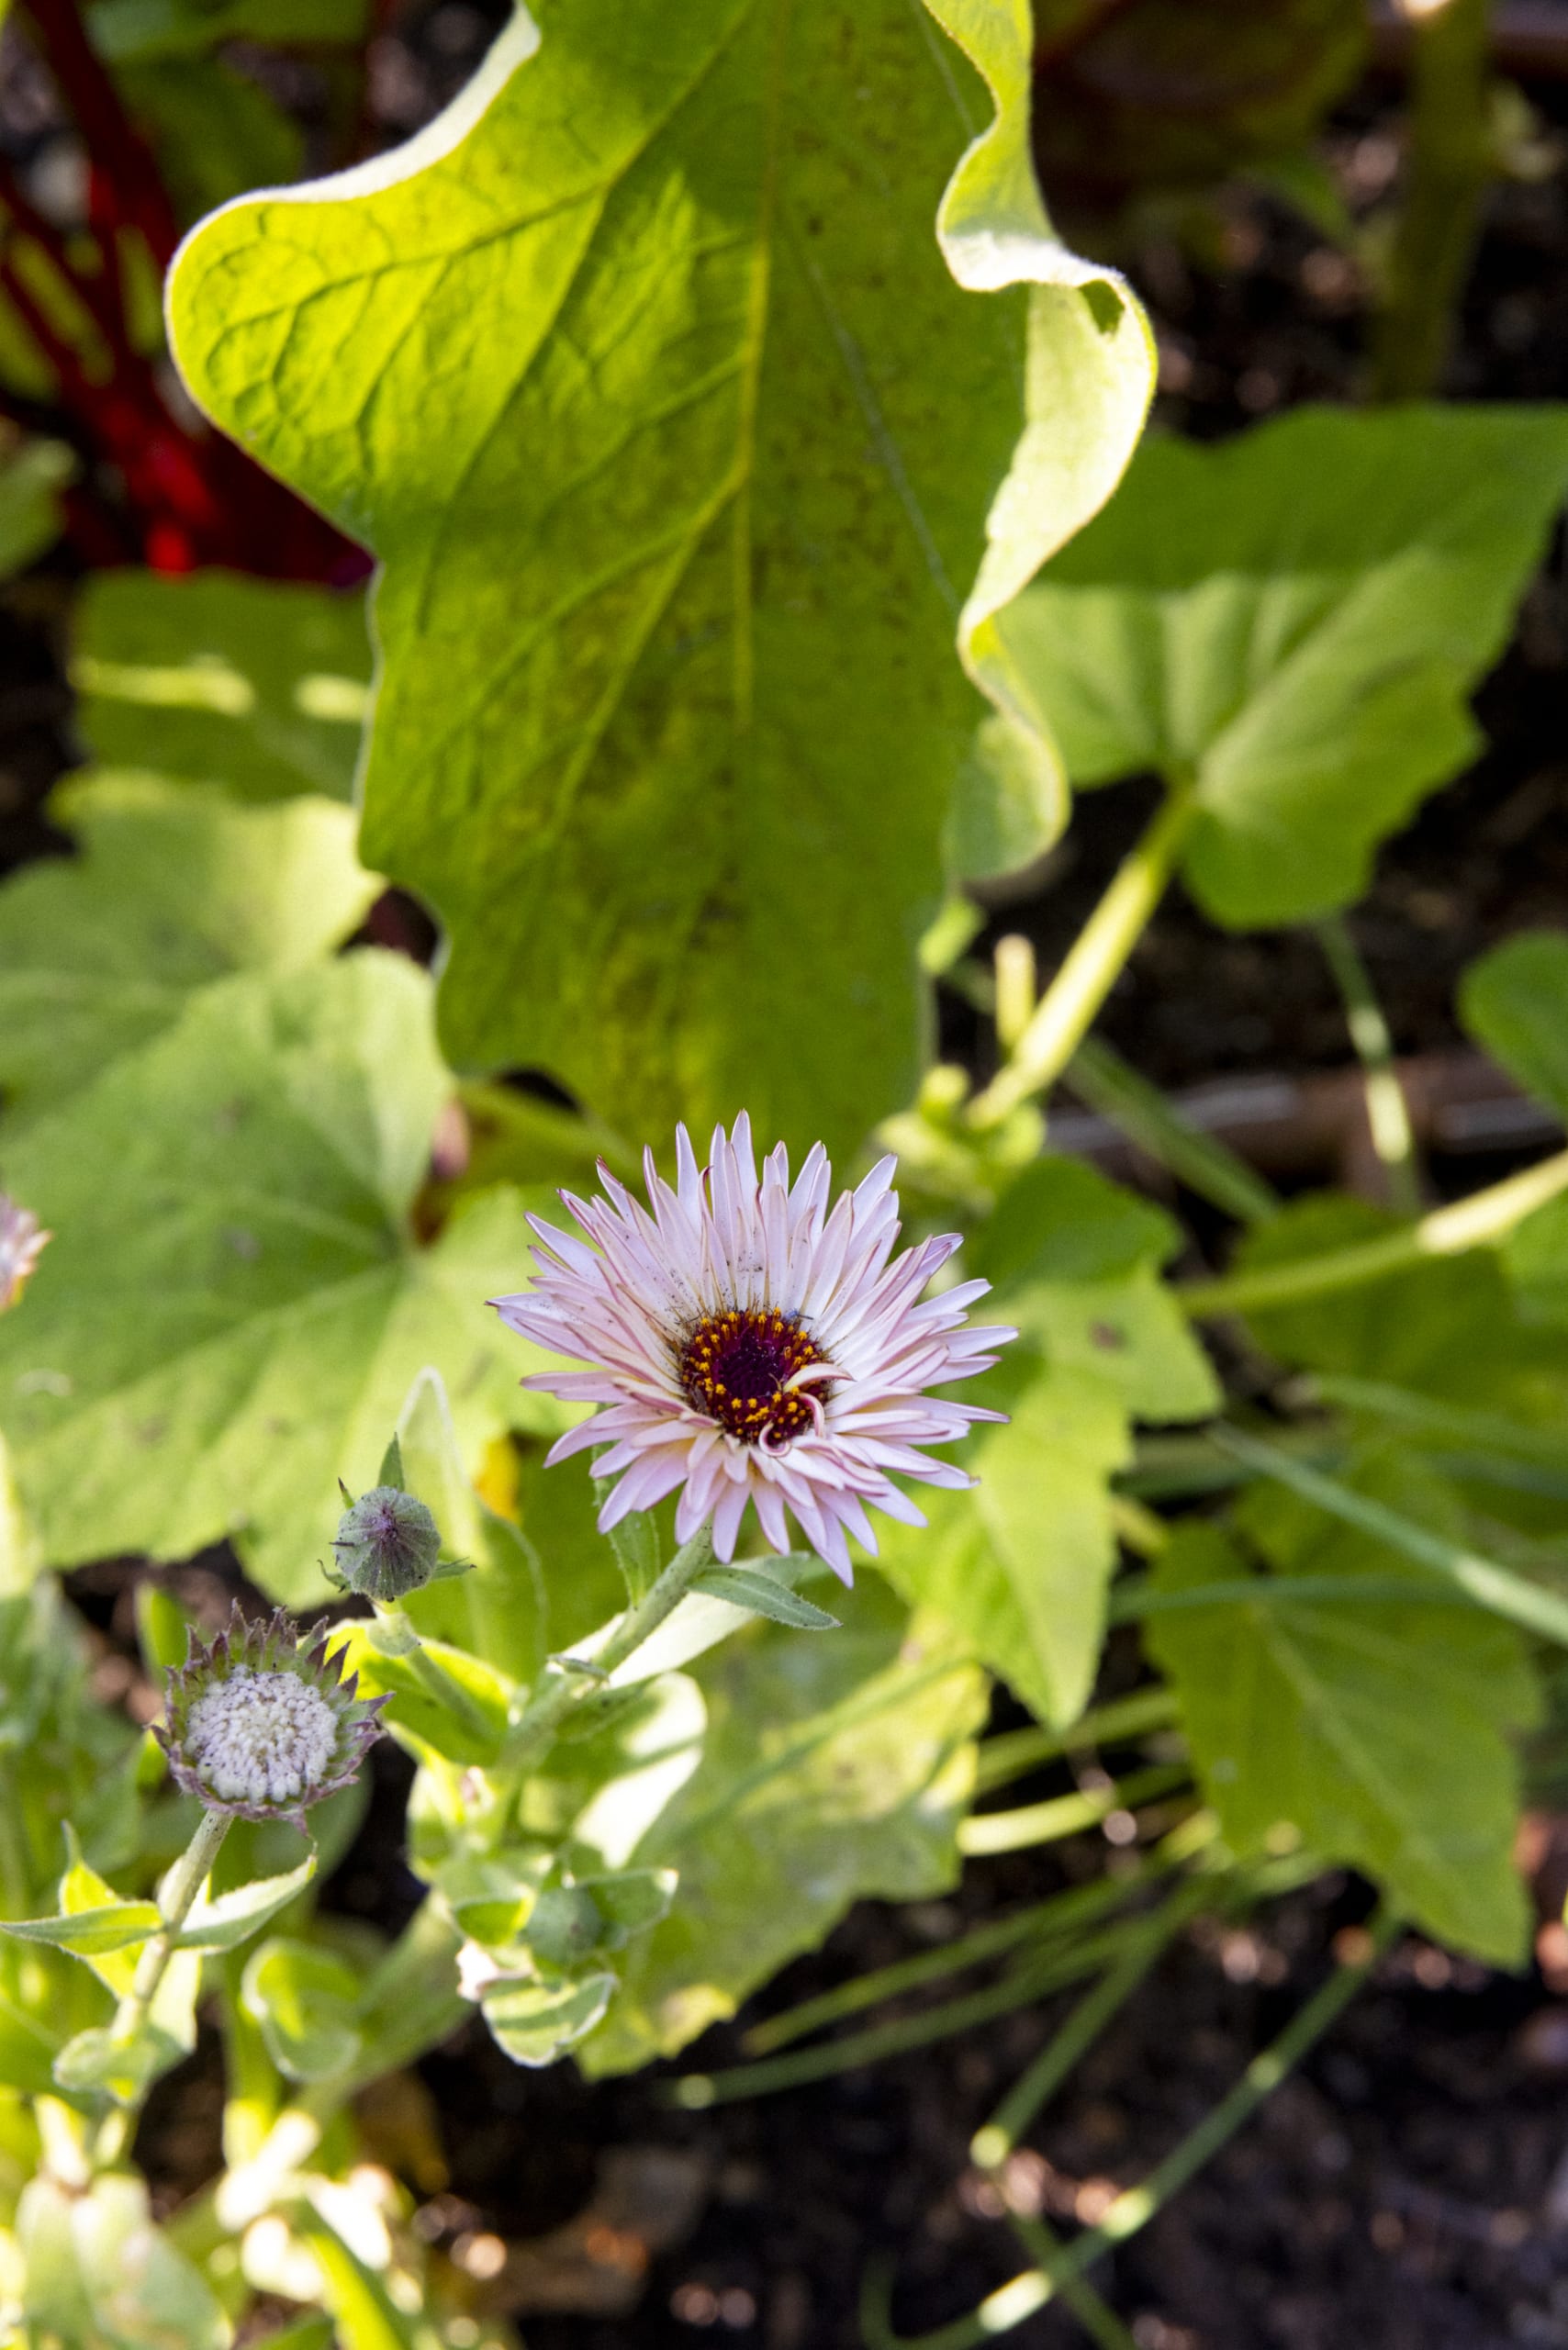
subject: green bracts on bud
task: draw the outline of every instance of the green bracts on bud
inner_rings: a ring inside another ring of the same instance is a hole
[[[398,1600],[427,1584],[437,1572],[442,1539],[431,1512],[420,1499],[391,1484],[377,1485],[351,1504],[342,1517],[332,1546],[336,1567],[328,1571],[331,1580],[342,1588],[384,1605]]]

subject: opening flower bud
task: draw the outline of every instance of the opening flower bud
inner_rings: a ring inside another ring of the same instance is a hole
[[[304,1647],[282,1609],[265,1625],[246,1625],[236,1608],[229,1628],[207,1646],[192,1636],[186,1663],[168,1674],[166,1723],[155,1731],[177,1785],[210,1808],[257,1820],[284,1817],[302,1825],[305,1809],[353,1780],[367,1747],[379,1733],[378,1716],[386,1697],[359,1701],[354,1679],[342,1679],[341,1652],[328,1656],[324,1630]]]
[[[352,1504],[342,1518],[332,1544],[335,1559],[334,1579],[345,1589],[383,1604],[398,1600],[429,1583],[437,1571],[442,1538],[430,1510],[420,1499],[392,1484],[377,1485]]]

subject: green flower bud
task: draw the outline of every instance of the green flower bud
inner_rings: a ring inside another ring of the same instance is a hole
[[[391,1484],[381,1484],[359,1497],[343,1515],[332,1544],[337,1567],[332,1578],[343,1588],[382,1604],[397,1601],[429,1583],[436,1573],[442,1547],[442,1535],[429,1508],[415,1496]]]

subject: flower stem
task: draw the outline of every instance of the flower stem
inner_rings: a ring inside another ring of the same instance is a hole
[[[174,1954],[179,1934],[211,1869],[230,1824],[231,1814],[206,1808],[192,1841],[167,1875],[160,1897],[161,1930],[143,1947],[129,1990],[120,1999],[110,2031],[117,2041],[130,2042],[145,2025]],[[94,2132],[88,2155],[95,2168],[106,2167],[121,2158],[136,2120],[133,2107],[115,2107],[102,2115]]]
[[[1383,1169],[1389,1203],[1399,1214],[1415,1217],[1422,1211],[1421,1184],[1416,1145],[1407,1106],[1395,1065],[1391,1034],[1364,962],[1342,915],[1323,918],[1316,926],[1319,944],[1344,1001],[1350,1039],[1362,1066],[1364,1094],[1371,1140]]]
[[[667,1617],[713,1559],[711,1528],[705,1524],[677,1551],[640,1602],[627,1611],[590,1662],[598,1669],[593,1680],[557,1667],[554,1673],[542,1675],[527,1705],[509,1732],[496,1766],[502,1773],[521,1773],[533,1765],[553,1743],[565,1717],[602,1692],[604,1681],[624,1663]]]
[[[1049,1086],[1062,1072],[1090,1028],[1163,894],[1197,809],[1190,786],[1173,786],[1140,840],[1128,854],[1029,1019],[1005,1065],[968,1109],[968,1123],[981,1131],[997,1125],[1031,1096]]]
[[[1529,1215],[1568,1189],[1568,1150],[1453,1204],[1434,1211],[1409,1225],[1379,1237],[1291,1262],[1265,1266],[1178,1288],[1175,1293],[1187,1314],[1196,1320],[1246,1313],[1314,1300],[1406,1270],[1433,1256],[1453,1255],[1502,1241]]]

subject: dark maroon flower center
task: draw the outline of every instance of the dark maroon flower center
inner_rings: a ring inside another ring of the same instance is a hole
[[[678,1356],[678,1375],[689,1404],[745,1443],[764,1443],[775,1450],[803,1432],[814,1422],[813,1399],[804,1391],[815,1382],[791,1387],[787,1384],[796,1373],[826,1360],[799,1318],[773,1310],[734,1309],[705,1318],[688,1337]]]

